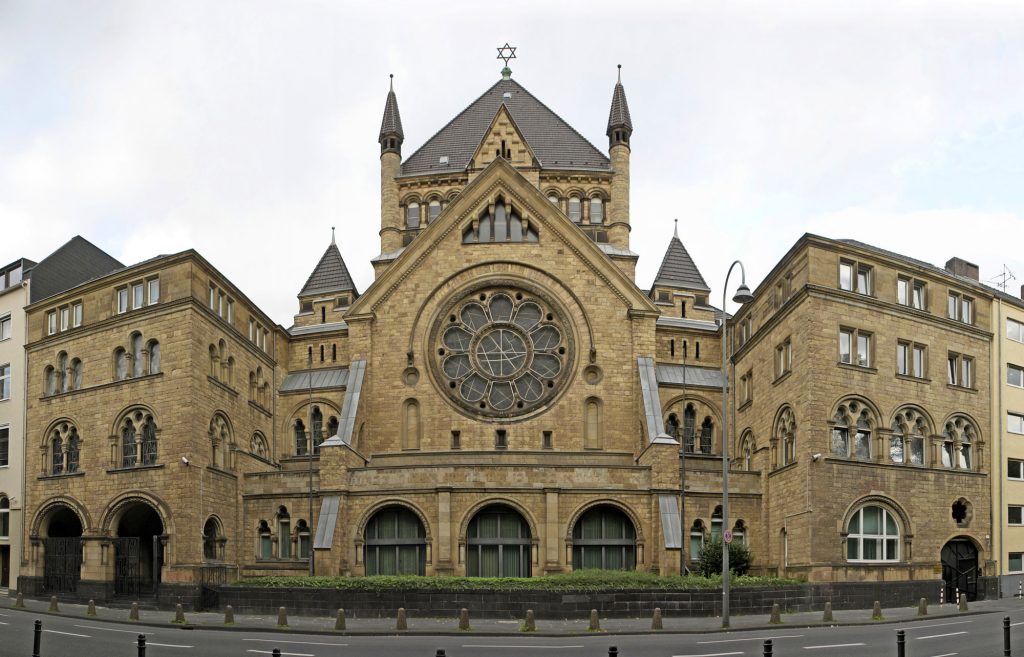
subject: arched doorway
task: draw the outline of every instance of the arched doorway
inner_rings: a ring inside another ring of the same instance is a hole
[[[531,537],[528,523],[516,510],[504,505],[491,505],[478,512],[469,524],[467,532],[467,577],[529,577],[531,573]]]
[[[83,528],[78,515],[68,506],[59,506],[49,513],[45,526],[46,537],[42,539],[44,554],[44,587],[47,592],[75,592],[80,578],[82,558],[82,538]]]
[[[141,592],[155,592],[160,580],[160,572],[163,560],[161,538],[164,532],[163,523],[155,508],[143,502],[133,502],[125,507],[117,521],[117,537],[114,541],[115,565],[115,595],[137,595]]]
[[[621,510],[609,505],[599,505],[588,510],[578,519],[573,528],[572,538],[573,552],[572,569],[585,569],[634,570],[636,565],[636,533],[632,522]]]
[[[945,600],[950,601],[955,601],[958,593],[965,593],[969,601],[975,600],[977,596],[977,587],[979,574],[978,561],[978,551],[973,541],[965,537],[959,537],[948,541],[941,551],[942,575],[945,585]]]
[[[426,534],[424,526],[417,515],[409,509],[399,506],[390,506],[377,512],[367,524],[364,536],[364,562],[366,575],[425,575],[426,555]]]

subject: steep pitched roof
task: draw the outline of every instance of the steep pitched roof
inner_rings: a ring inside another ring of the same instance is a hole
[[[300,297],[310,295],[323,294],[346,291],[352,291],[356,297],[358,294],[345,263],[335,243],[332,241],[299,294]]]
[[[670,242],[657,275],[652,286],[662,286],[710,292],[710,289],[687,251],[678,236],[673,236]]]
[[[30,290],[30,304],[49,297],[125,267],[122,263],[80,236],[76,236],[41,261],[30,270],[31,285]]]
[[[620,81],[615,84],[606,133],[609,137],[614,127],[625,126],[630,134],[633,130],[632,123],[623,85]]]
[[[404,134],[403,130],[395,92],[392,87],[387,96],[381,127],[379,135],[379,140],[384,138],[387,134],[397,134],[400,139],[404,139]]]
[[[610,160],[560,117],[514,80],[501,79],[476,99],[407,159],[402,166],[402,175],[463,171],[469,166],[470,160],[499,109],[504,104],[543,167],[578,170],[610,170]],[[448,157],[447,164],[440,164],[441,157]]]

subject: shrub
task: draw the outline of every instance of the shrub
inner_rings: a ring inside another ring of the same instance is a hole
[[[698,553],[698,570],[704,577],[717,576],[722,576],[722,560],[723,544],[721,538],[716,537],[705,542]],[[730,572],[736,575],[744,576],[750,567],[752,559],[751,551],[744,543],[734,542],[729,544],[729,552]]]

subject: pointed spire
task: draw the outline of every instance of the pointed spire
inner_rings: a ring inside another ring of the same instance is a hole
[[[676,229],[667,249],[661,265],[651,288],[658,286],[707,292],[711,291],[706,282],[678,236],[678,220],[676,220]]]
[[[675,239],[679,239],[678,232],[678,219],[674,219],[674,237]],[[333,233],[333,227],[332,229],[332,235]]]
[[[390,151],[400,153],[401,144],[405,140],[396,95],[393,88],[393,74],[390,74],[391,79],[378,140],[381,145],[382,153]]]
[[[618,80],[614,88],[606,133],[610,141],[610,147],[620,143],[628,146],[633,129],[625,93],[621,80],[621,63],[618,67]]]
[[[335,245],[336,246],[335,232],[335,228],[336,227],[332,226],[332,232],[331,245]]]
[[[351,292],[353,297],[357,297],[358,293],[346,265],[334,240],[334,229],[332,226],[332,241],[311,274],[298,296],[302,298],[307,296],[332,294],[342,292]]]

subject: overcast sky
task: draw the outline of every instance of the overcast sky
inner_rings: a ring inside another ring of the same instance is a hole
[[[717,297],[730,261],[741,258],[754,285],[804,232],[858,239],[940,265],[955,255],[980,264],[982,280],[996,278],[1005,265],[1018,276],[1009,289],[1018,295],[1024,279],[1024,2],[601,2],[384,2],[182,1],[0,1],[0,263],[44,256],[78,233],[126,263],[194,247],[276,320],[288,327],[298,306],[295,297],[338,227],[338,244],[361,292],[373,281],[369,259],[379,252],[379,129],[389,73],[393,73],[406,136],[406,157],[500,77],[496,48],[507,41],[518,48],[512,76],[602,150],[616,67],[620,62],[635,130],[632,140],[631,247],[640,254],[636,283],[649,287],[678,217],[681,236]]]

